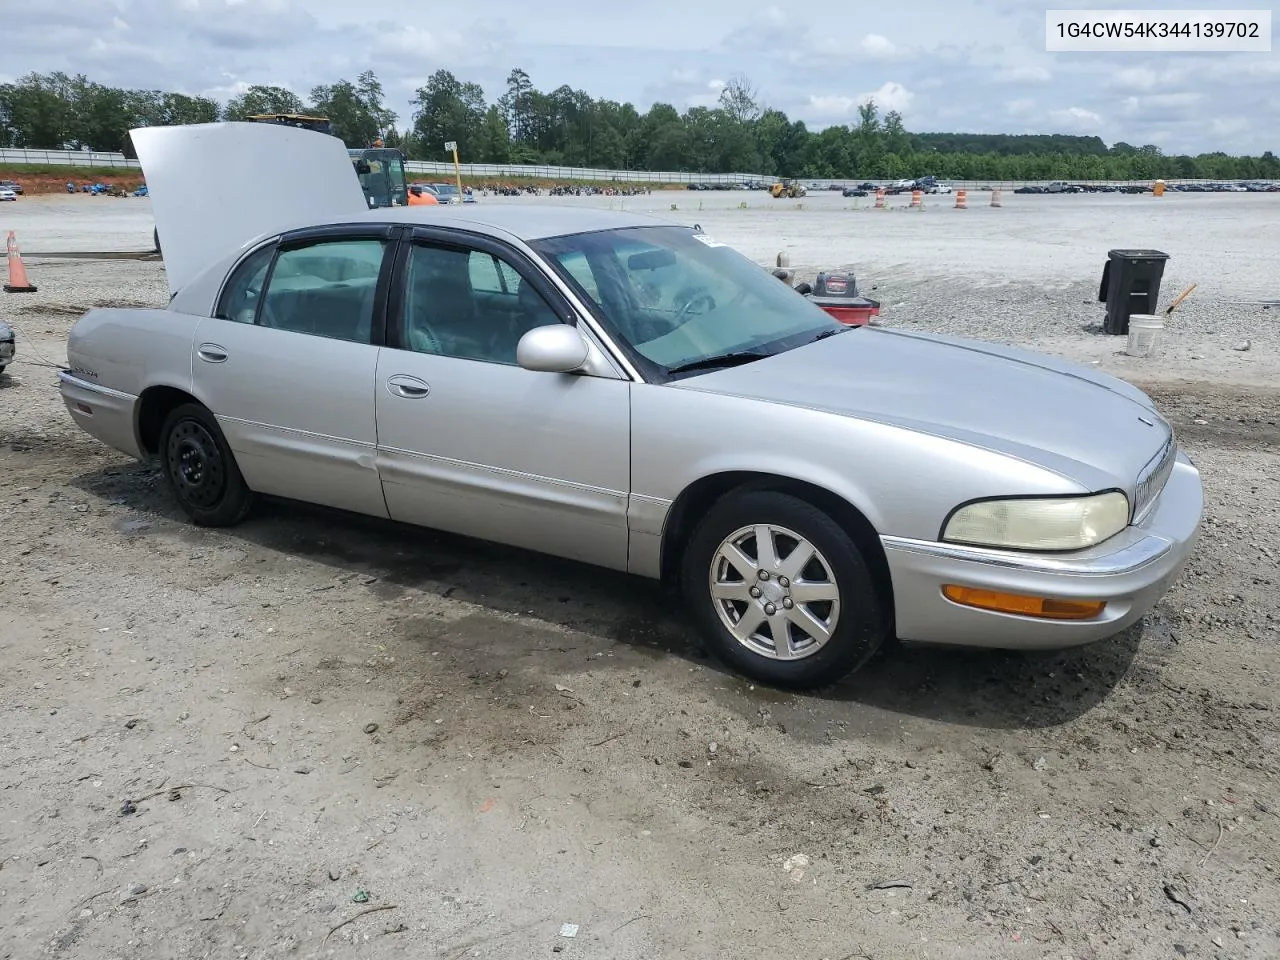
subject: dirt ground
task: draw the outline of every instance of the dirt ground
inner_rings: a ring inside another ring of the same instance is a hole
[[[677,609],[650,583],[448,536],[272,501],[232,531],[199,531],[181,519],[155,470],[109,451],[74,428],[53,385],[69,325],[99,298],[164,303],[160,264],[37,261],[39,294],[0,298],[0,317],[18,327],[22,360],[0,379],[0,654],[0,958],[570,957],[812,960],[1273,958],[1280,954],[1280,699],[1277,695],[1280,629],[1280,392],[1251,377],[1205,379],[1172,362],[1121,371],[1152,392],[1205,477],[1203,540],[1179,583],[1140,628],[1083,650],[1034,655],[896,646],[838,689],[798,696],[752,687],[707,658]],[[894,322],[929,325],[932,306],[901,276]],[[1052,293],[1042,311],[1080,314],[1081,289]],[[1273,368],[1257,348],[1234,361]]]

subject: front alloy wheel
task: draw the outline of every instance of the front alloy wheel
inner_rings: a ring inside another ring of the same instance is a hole
[[[846,529],[818,507],[796,496],[765,490],[747,490],[729,494],[713,505],[691,536],[682,558],[682,584],[685,595],[714,652],[739,672],[770,685],[803,689],[830,685],[865,664],[889,636],[892,621],[864,555]]]
[[[710,593],[722,623],[740,644],[755,654],[779,660],[799,659],[813,655],[830,641],[840,615],[840,591],[829,563],[811,542],[786,527],[768,523],[739,528],[723,540],[712,559]]]

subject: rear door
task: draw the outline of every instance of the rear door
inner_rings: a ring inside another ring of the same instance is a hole
[[[215,413],[249,486],[256,491],[379,516],[387,516],[377,471],[373,390],[379,348],[385,337],[386,300],[396,228],[374,225],[299,231],[248,256],[231,274],[213,318],[202,320],[195,334],[192,363],[195,394]]]

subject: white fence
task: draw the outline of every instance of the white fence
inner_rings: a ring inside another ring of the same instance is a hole
[[[584,181],[629,183],[730,185],[753,183],[771,183],[779,178],[762,174],[619,170],[539,165],[461,164],[463,180],[516,178],[561,181]],[[12,149],[0,149],[0,164],[10,164],[89,167],[107,169],[139,169],[140,162],[127,159],[121,153]],[[1050,180],[949,180],[953,188],[979,191],[993,189],[1011,190],[1026,185],[1046,185]],[[406,170],[410,174],[452,179],[455,170],[451,162],[406,161]],[[886,185],[891,181],[882,180],[797,178],[811,189],[828,185],[847,186],[870,182]],[[1150,185],[1149,179],[1110,181],[1073,180],[1068,182],[1097,185]],[[1168,179],[1166,184],[1230,183],[1242,181],[1197,179]]]
[[[721,174],[668,171],[619,170],[535,165],[470,164],[460,164],[463,177],[469,179],[516,178],[643,183],[686,183],[691,182],[732,184],[759,181],[771,182],[774,178],[758,174],[726,173]],[[102,168],[139,169],[141,164],[136,160],[127,159],[120,153],[98,153],[75,151],[0,149],[0,164],[75,166]],[[453,177],[454,169],[452,162],[406,161],[407,173]]]
[[[483,164],[464,164],[459,165],[464,179],[491,179],[514,178],[562,181],[582,181],[685,184],[691,182],[725,184],[759,182],[772,182],[775,178],[761,174],[725,173],[700,173],[665,171],[620,170],[539,165]],[[451,162],[406,161],[406,171],[410,174],[427,174],[452,178],[456,169]]]
[[[0,164],[51,165],[64,165],[88,167],[117,168],[140,168],[140,162],[127,159],[121,153],[14,149],[0,149]]]

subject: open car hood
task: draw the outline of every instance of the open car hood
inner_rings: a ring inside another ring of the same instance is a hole
[[[254,238],[311,221],[320,223],[367,216],[368,205],[343,140],[325,134],[269,123],[229,122],[208,124],[144,127],[130,131],[148,188],[171,295],[211,264],[233,253]]]

